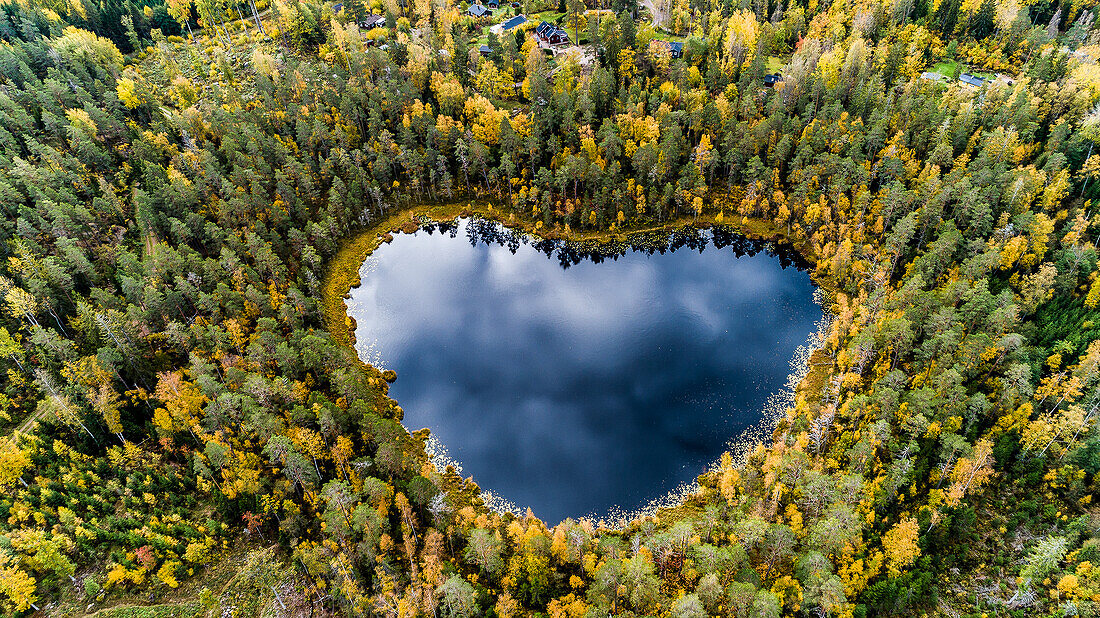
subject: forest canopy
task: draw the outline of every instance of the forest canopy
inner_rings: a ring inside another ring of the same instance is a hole
[[[1095,2],[995,0],[602,0],[526,1],[483,18],[448,0],[252,0],[5,1],[0,7],[0,601],[4,615],[81,615],[104,607],[152,604],[189,615],[642,616],[1096,615],[1100,610],[1100,514],[1093,502],[1100,471],[1100,296],[1096,246],[1100,192],[1100,41]],[[699,490],[681,505],[614,526],[588,520],[549,522],[488,509],[475,482],[432,463],[423,432],[409,433],[383,373],[355,357],[339,298],[349,282],[329,279],[339,248],[356,233],[418,228],[426,205],[490,217],[549,239],[616,238],[639,229],[724,226],[796,249],[810,264],[833,318],[791,405],[766,441],[699,474]],[[488,28],[509,11],[529,14],[529,25],[497,33]],[[539,42],[539,19],[561,27],[568,43]]]

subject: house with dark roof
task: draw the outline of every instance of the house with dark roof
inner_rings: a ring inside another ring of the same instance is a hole
[[[467,10],[467,14],[472,17],[478,18],[487,16],[492,17],[492,11],[485,6],[477,3],[471,5]]]
[[[370,15],[358,23],[360,30],[369,30],[378,27],[385,27],[385,20],[384,16],[378,15]]]
[[[486,56],[490,55],[492,52],[492,48],[491,48],[487,45],[482,45],[479,47],[479,51],[481,55]]]
[[[542,21],[535,30],[535,35],[541,42],[553,45],[563,44],[569,42],[569,37],[565,30],[547,21]]]
[[[485,4],[489,9],[495,9],[499,8],[499,4],[498,0],[487,0]]]
[[[782,82],[783,80],[781,74],[777,72],[773,74],[768,74],[764,76],[763,81],[765,87],[773,87]]]
[[[510,31],[522,25],[528,21],[525,15],[516,15],[501,23],[490,28],[491,31],[499,35],[499,34]]]
[[[668,41],[655,38],[654,43],[666,47],[668,50],[671,58],[681,58],[683,55],[683,43],[676,41]]]
[[[981,78],[965,73],[964,73],[959,76],[959,81],[967,85],[974,87],[979,87],[983,85],[985,80]]]

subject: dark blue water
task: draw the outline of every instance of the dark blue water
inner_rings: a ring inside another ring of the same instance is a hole
[[[739,236],[720,235],[716,249],[708,233],[693,233],[674,240],[691,245],[659,254],[636,249],[598,263],[580,253],[498,237],[502,230],[482,222],[462,223],[442,231],[400,234],[369,257],[361,270],[362,286],[352,291],[348,311],[357,321],[357,346],[363,359],[399,373],[390,393],[405,410],[404,425],[412,430],[427,426],[479,485],[553,523],[565,518],[638,508],[700,474],[745,429],[759,421],[769,396],[785,387],[795,349],[804,344],[822,315],[808,275],[768,252],[737,256],[760,249]]]

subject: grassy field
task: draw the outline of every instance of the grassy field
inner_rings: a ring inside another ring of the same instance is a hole
[[[687,36],[682,36],[674,34],[660,27],[657,27],[656,30],[660,38],[665,40],[682,42],[686,41]]]
[[[955,60],[945,59],[937,63],[931,70],[950,78],[954,75],[955,67],[959,68],[960,73],[967,73],[985,79],[993,79],[993,74],[973,69]]]
[[[243,542],[222,554],[193,577],[183,580],[179,587],[151,599],[146,592],[128,592],[122,589],[110,591],[93,602],[77,585],[67,589],[57,605],[51,608],[49,616],[84,616],[88,618],[203,618],[212,610],[201,601],[204,588],[213,592],[212,600],[223,605],[235,605],[256,604],[253,598],[259,595],[265,604],[270,602],[270,591],[260,588],[243,595],[234,582],[251,581],[257,572],[265,572],[282,563],[272,548],[262,549]],[[291,577],[283,572],[278,579],[288,581]],[[236,615],[260,616],[257,612]],[[256,560],[257,555],[264,560]]]
[[[943,60],[936,64],[931,71],[944,75],[948,77],[952,77],[956,68],[960,64],[956,61],[952,60]]]
[[[170,604],[150,606],[125,606],[105,609],[93,614],[94,618],[189,618],[204,615],[205,610],[200,602],[194,601],[177,604]]]
[[[564,18],[566,13],[555,11],[557,10],[547,10],[528,15],[528,18],[535,22],[537,24],[542,21],[547,21],[551,23],[557,23],[558,18]]]

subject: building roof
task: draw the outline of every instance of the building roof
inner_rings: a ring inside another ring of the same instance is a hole
[[[536,33],[543,38],[549,38],[555,35],[558,35],[568,39],[568,33],[559,27],[546,21],[542,21],[536,29]]]
[[[984,84],[984,79],[965,73],[964,73],[959,76],[959,81],[972,86],[980,86]]]
[[[511,18],[500,24],[503,31],[510,30],[527,22],[527,18],[523,15],[518,15]]]
[[[467,13],[471,15],[476,17],[480,17],[491,13],[486,7],[480,4],[474,3],[468,8]]]
[[[668,48],[672,55],[682,55],[683,47],[683,43],[678,41],[670,41],[662,39],[655,39],[654,42]]]
[[[492,49],[487,45],[481,45],[479,49],[479,52],[483,54],[487,54],[492,53]]]
[[[376,25],[384,24],[385,20],[385,17],[380,15],[371,15],[366,18],[359,23],[365,27],[372,27]]]

